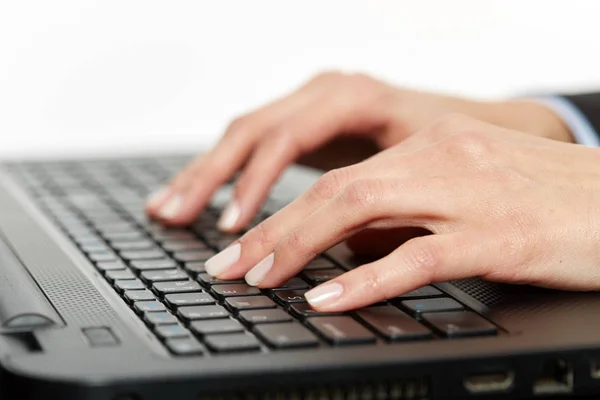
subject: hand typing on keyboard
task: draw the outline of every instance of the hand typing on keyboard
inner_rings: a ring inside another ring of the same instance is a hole
[[[600,257],[596,249],[598,239],[600,188],[600,150],[536,137],[499,127],[466,117],[454,116],[426,127],[398,145],[364,162],[327,173],[305,194],[245,234],[231,246],[207,261],[205,271],[222,279],[238,279],[243,276],[250,285],[266,288],[275,287],[299,273],[311,259],[336,244],[360,233],[367,234],[368,230],[385,230],[418,227],[433,233],[407,240],[384,258],[347,272],[324,277],[326,282],[308,291],[301,290],[286,294],[285,302],[304,296],[315,309],[324,312],[340,312],[389,299],[432,283],[474,277],[496,281],[533,284],[564,289],[587,290],[600,289]],[[403,302],[403,306],[418,312],[441,301],[451,311],[449,300],[435,300],[431,304]]]

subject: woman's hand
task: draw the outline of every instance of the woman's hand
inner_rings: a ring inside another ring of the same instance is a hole
[[[230,125],[222,139],[212,151],[199,157],[176,176],[168,186],[150,199],[147,209],[150,215],[168,224],[179,225],[192,222],[207,204],[215,191],[238,171],[242,170],[236,185],[233,201],[225,210],[219,224],[220,229],[232,232],[240,230],[251,221],[269,193],[271,187],[285,168],[293,162],[298,160],[327,169],[345,166],[364,160],[378,151],[393,146],[442,115],[453,112],[459,112],[497,125],[559,140],[570,141],[570,134],[559,118],[544,106],[530,101],[479,102],[395,88],[364,75],[349,75],[338,73],[325,73],[313,79],[291,95],[236,120]]]
[[[409,240],[385,257],[357,268],[306,293],[306,298],[314,308],[323,311],[338,311],[356,308],[399,295],[430,283],[478,276],[489,280],[575,290],[600,289],[600,179],[600,150],[541,138],[502,128],[462,116],[450,116],[433,123],[399,144],[362,163],[327,173],[307,192],[291,204],[245,234],[241,239],[206,263],[206,271],[223,279],[245,278],[249,284],[265,288],[277,286],[299,272],[313,257],[338,243],[369,229],[423,228],[432,233]]]

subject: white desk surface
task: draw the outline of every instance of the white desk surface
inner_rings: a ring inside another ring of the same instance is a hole
[[[481,97],[507,96],[535,91],[594,89],[600,81],[600,57],[595,46],[600,33],[600,1],[510,0],[387,0],[309,0],[298,2],[275,0],[203,1],[127,1],[117,0],[3,1],[0,5],[0,159],[44,154],[54,156],[170,149],[195,149],[213,144],[230,118],[285,93],[321,69],[361,70],[401,85]]]

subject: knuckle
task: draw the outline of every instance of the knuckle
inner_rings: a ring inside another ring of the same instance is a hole
[[[491,147],[492,143],[486,136],[471,130],[464,130],[446,137],[445,139],[439,142],[442,147],[442,151],[461,160],[486,160],[486,163],[490,161]]]
[[[358,208],[359,209],[370,208],[380,199],[384,190],[384,184],[378,179],[362,179],[352,182],[351,184],[347,185],[342,194],[342,202],[352,209]]]
[[[437,272],[441,266],[445,257],[444,250],[439,246],[435,240],[429,240],[429,238],[416,238],[410,240],[404,244],[405,249],[403,262],[409,270],[417,276],[422,277],[425,281],[430,282],[434,281]]]
[[[226,130],[224,136],[228,137],[229,136],[234,135],[240,132],[246,131],[252,129],[253,121],[251,115],[243,115],[235,118],[231,121]]]
[[[465,115],[458,113],[449,113],[438,118],[431,123],[427,132],[437,138],[442,138],[454,134],[471,126],[473,119]]]
[[[311,79],[310,83],[315,83],[317,84],[335,81],[339,80],[345,76],[341,71],[333,70],[328,70],[330,71],[325,71],[321,72],[316,75]]]
[[[381,297],[386,299],[394,296],[392,295],[388,295],[386,288],[387,286],[385,283],[386,278],[385,275],[379,273],[376,268],[371,268],[365,267],[361,275],[360,279],[362,282],[362,286],[366,289],[371,293],[377,293],[381,294]]]
[[[311,257],[317,254],[314,250],[310,244],[307,236],[303,229],[295,229],[287,235],[282,244],[282,248],[283,247],[297,255],[301,255],[304,257],[309,256]]]
[[[346,168],[341,168],[332,170],[323,175],[311,188],[310,192],[313,197],[319,200],[327,200],[332,198],[339,194],[339,193],[345,186],[349,174]]]
[[[264,248],[271,248],[278,242],[277,237],[274,231],[269,227],[267,223],[261,223],[252,229],[245,235],[240,239],[240,242],[257,243],[259,247]]]

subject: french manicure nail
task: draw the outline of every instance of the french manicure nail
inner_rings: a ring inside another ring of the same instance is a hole
[[[179,213],[181,206],[182,202],[182,198],[180,195],[176,195],[169,198],[164,205],[160,208],[158,212],[160,217],[168,220],[176,217]]]
[[[322,306],[334,301],[342,295],[343,291],[343,286],[339,283],[334,282],[321,285],[305,293],[305,299],[309,302],[311,306]]]
[[[256,286],[263,280],[266,275],[270,270],[273,264],[274,260],[274,253],[270,253],[270,254],[253,267],[251,270],[249,270],[245,276],[245,279],[248,284],[252,286]]]
[[[215,255],[205,262],[205,268],[207,273],[212,276],[217,276],[222,273],[226,270],[232,265],[239,260],[241,253],[241,243],[237,243],[229,247],[228,247],[219,253]]]
[[[147,200],[147,205],[150,207],[156,207],[160,204],[164,202],[171,193],[170,189],[166,187],[165,187],[150,195]]]
[[[225,231],[232,229],[239,217],[241,212],[241,209],[236,201],[232,201],[225,209],[222,214],[217,224],[219,229]]]

